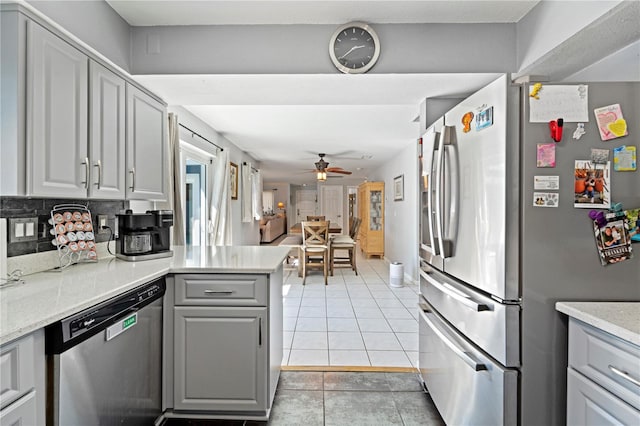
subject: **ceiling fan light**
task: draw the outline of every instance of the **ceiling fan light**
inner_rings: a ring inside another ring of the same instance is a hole
[[[327,175],[325,171],[318,171],[317,174],[317,180],[322,182],[326,181],[327,177]]]

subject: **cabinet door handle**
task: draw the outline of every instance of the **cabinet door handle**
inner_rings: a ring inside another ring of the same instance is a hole
[[[131,188],[130,186],[132,192],[136,191],[135,190],[135,168],[132,168],[129,172],[132,176],[132,183]]]
[[[204,293],[209,295],[226,294],[232,294],[236,291],[219,291],[207,289],[208,290],[204,290]]]
[[[98,168],[97,177],[97,181],[95,184],[97,187],[97,189],[101,189],[102,168],[101,161],[101,160],[98,160],[96,164],[93,166]]]
[[[640,387],[640,381],[630,376],[628,372],[624,371],[621,370],[611,365],[608,365],[608,367],[613,373],[639,387]]]
[[[80,183],[83,183],[85,187],[85,189],[88,189],[89,183],[89,161],[88,157],[85,157],[84,161],[80,164],[83,164],[85,167],[85,180],[82,182]]]
[[[262,319],[260,316],[259,321],[258,339],[258,342],[259,346],[262,346]]]

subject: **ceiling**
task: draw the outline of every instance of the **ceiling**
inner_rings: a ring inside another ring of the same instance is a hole
[[[465,96],[498,77],[496,73],[473,74],[254,75],[136,75],[135,78],[170,104],[183,106],[260,162],[265,182],[314,183],[315,175],[307,172],[318,159],[318,153],[326,153],[330,167],[341,167],[352,171],[354,175],[328,180],[347,183],[362,181],[383,163],[396,155],[419,137],[419,125],[415,120],[419,113],[419,105],[427,97]],[[167,25],[288,24],[339,24],[354,20],[381,23],[462,22],[517,22],[539,1],[243,1],[157,1],[107,0],[114,10],[133,26]]]

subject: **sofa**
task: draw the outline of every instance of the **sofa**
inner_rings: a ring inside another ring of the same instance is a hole
[[[261,243],[267,243],[271,242],[286,232],[286,217],[283,213],[271,216],[263,216],[260,220],[260,239]]]

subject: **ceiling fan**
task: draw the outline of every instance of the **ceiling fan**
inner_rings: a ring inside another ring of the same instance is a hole
[[[340,167],[328,167],[330,163],[326,162],[324,158],[326,154],[322,153],[319,153],[320,160],[315,163],[316,168],[313,172],[320,174],[320,173],[324,172],[326,177],[326,173],[335,173],[347,175],[351,175],[353,173],[350,171],[348,171]]]

